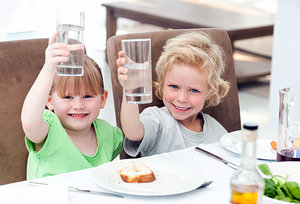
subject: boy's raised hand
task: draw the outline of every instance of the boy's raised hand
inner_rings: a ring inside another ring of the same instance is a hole
[[[46,47],[45,56],[45,63],[44,67],[52,71],[56,72],[56,66],[58,62],[64,62],[68,61],[68,58],[69,52],[67,49],[67,45],[64,43],[56,43],[56,38],[57,38],[59,34],[57,31],[56,33],[52,35],[49,39],[49,43],[47,49]]]
[[[128,69],[124,67],[125,61],[125,56],[123,51],[119,51],[118,56],[117,62],[118,68],[118,79],[121,85],[124,87],[124,81],[126,81],[128,77],[127,75]]]

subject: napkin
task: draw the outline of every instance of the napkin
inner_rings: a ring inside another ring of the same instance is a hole
[[[68,204],[68,190],[66,186],[62,185],[48,185],[46,186],[31,186],[15,187],[1,188],[0,191],[0,204],[21,204],[19,203],[26,204],[38,203],[49,204]]]

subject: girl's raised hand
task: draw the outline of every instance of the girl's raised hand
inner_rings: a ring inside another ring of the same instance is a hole
[[[125,56],[123,51],[119,51],[118,56],[117,62],[118,68],[118,79],[121,85],[124,87],[124,81],[127,80],[128,76],[127,75],[128,69],[124,67],[125,61]]]
[[[49,39],[49,43],[47,49],[46,47],[45,56],[45,63],[44,67],[50,69],[50,71],[52,71],[56,72],[56,66],[58,62],[64,62],[68,61],[68,58],[69,52],[67,49],[67,45],[64,43],[56,43],[56,38],[57,38],[59,34],[57,31],[56,33],[52,35]]]

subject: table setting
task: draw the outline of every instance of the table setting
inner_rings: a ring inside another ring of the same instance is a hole
[[[135,203],[145,202],[172,203],[194,202],[215,203],[230,203],[231,190],[230,187],[230,179],[240,164],[240,155],[224,148],[221,142],[211,144],[202,144],[198,146],[156,155],[134,159],[121,160],[117,159],[94,168],[88,169],[21,182],[14,183],[0,186],[0,195],[6,194],[6,203],[15,203],[16,194],[23,195],[22,199],[30,201],[29,197],[24,196],[25,191],[28,196],[35,192],[43,192],[37,197],[43,200],[48,198],[45,196],[45,188],[48,192],[48,197],[56,198],[60,198],[60,203],[68,203],[75,204],[84,202],[89,203],[97,203],[105,201],[112,203],[116,202]],[[146,163],[153,171],[157,179],[152,183],[124,183],[118,175],[118,167],[122,164],[132,161]],[[258,159],[257,164],[266,163],[274,173],[284,176],[289,173],[289,178],[295,181],[300,181],[299,174],[300,164],[296,162],[276,162],[273,160],[264,160]],[[217,156],[224,160],[233,164],[236,168],[231,168],[226,162],[216,159],[200,151],[199,148]],[[287,202],[279,201],[263,196],[264,203],[285,203]],[[5,198],[0,196],[0,202]],[[10,196],[11,202],[7,197]]]
[[[126,162],[128,160],[115,160],[97,167],[58,175],[41,178],[33,180],[14,183],[0,186],[0,192],[15,191],[15,189],[26,191],[27,188],[38,189],[46,186],[42,184],[48,184],[47,187],[61,185],[60,193],[68,194],[68,199],[67,203],[75,204],[84,202],[91,203],[98,203],[100,201],[134,203],[147,202],[151,202],[166,203],[164,202],[177,203],[188,202],[193,203],[197,202],[212,203],[229,203],[231,194],[230,187],[230,178],[236,170],[227,165],[200,152],[193,147],[175,151],[137,159],[133,159],[139,162],[147,163],[154,171],[157,177],[157,182],[152,184],[143,186],[136,183],[132,185],[122,182],[120,178],[116,176],[118,164]],[[239,166],[239,155],[228,150],[222,147],[220,143],[205,145],[199,145],[200,148],[219,156]],[[108,195],[97,194],[89,192],[71,191],[66,187],[73,187],[93,191],[109,193]],[[208,186],[200,188],[200,186],[208,181],[211,182]],[[267,161],[268,164],[276,164],[275,162]],[[258,163],[266,162],[265,160],[258,160]],[[300,169],[299,163],[295,166]],[[110,196],[109,194],[118,195],[116,196]]]
[[[79,188],[111,193],[123,196],[123,198],[98,195],[94,195],[87,193],[79,193],[71,191],[68,192],[69,198],[69,203],[82,203],[83,200],[87,200],[91,203],[97,203],[101,200],[107,200],[111,202],[120,202],[120,201],[129,203],[140,202],[153,202],[153,200],[160,202],[172,202],[179,203],[185,201],[192,202],[196,200],[203,199],[203,201],[216,202],[223,200],[229,200],[230,198],[229,179],[234,170],[221,163],[198,152],[193,147],[177,151],[136,159],[142,162],[149,162],[149,166],[153,165],[153,170],[155,171],[161,167],[161,174],[162,178],[164,177],[166,167],[172,173],[167,180],[174,180],[173,184],[168,185],[162,180],[162,185],[167,185],[166,188],[165,192],[148,192],[144,189],[144,193],[136,193],[132,190],[119,190],[112,187],[111,190],[101,187],[97,178],[97,171],[102,169],[104,165],[94,168],[41,178],[30,181],[19,182],[1,186],[0,191],[7,189],[24,188],[31,186],[30,182],[46,183],[50,185],[63,185],[66,187],[70,186]],[[191,180],[198,178],[193,183],[187,182],[185,187],[177,188],[187,177]],[[207,181],[213,181],[210,185],[205,188],[196,189]],[[215,154],[222,150],[222,148],[215,146],[206,146],[210,149],[216,149]],[[116,160],[105,165],[109,166],[122,162],[122,160]],[[220,192],[220,197],[215,197],[213,192]],[[177,180],[177,175],[180,175],[182,180]],[[103,174],[102,177],[108,177],[110,174]],[[39,187],[41,185],[36,185],[33,188]],[[238,159],[236,155],[232,155],[236,159]],[[232,154],[229,152],[224,152],[230,155]],[[153,183],[154,187],[157,184]],[[178,186],[176,187],[176,182]]]

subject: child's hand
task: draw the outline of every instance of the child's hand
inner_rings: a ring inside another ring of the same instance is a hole
[[[58,62],[64,62],[68,61],[68,58],[69,52],[67,49],[67,45],[64,43],[56,43],[56,37],[60,34],[57,32],[54,34],[53,34],[49,40],[49,43],[47,49],[46,47],[45,56],[45,63],[44,67],[46,67],[51,71],[57,72],[56,71],[56,66]]]
[[[123,51],[119,51],[118,56],[117,62],[118,68],[118,78],[120,83],[124,88],[124,81],[126,81],[128,77],[127,75],[128,69],[124,67],[125,61],[124,53]]]

